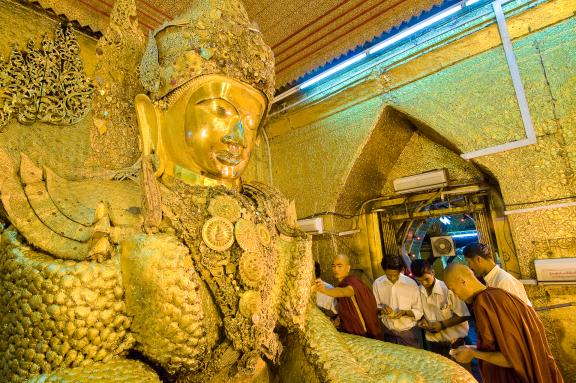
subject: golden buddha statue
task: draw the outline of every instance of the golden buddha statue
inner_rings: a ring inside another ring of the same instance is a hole
[[[473,378],[458,365],[435,354],[337,332],[311,300],[313,276],[311,240],[296,227],[295,214],[278,191],[261,183],[244,184],[240,181],[273,96],[273,56],[257,28],[251,24],[242,5],[236,0],[196,0],[188,11],[151,34],[140,68],[141,81],[149,95],[137,95],[135,102],[143,155],[142,181],[66,180],[22,155],[19,167],[0,149],[0,190],[3,221],[0,255],[0,381],[61,382],[158,382],[162,379],[180,382],[423,382],[473,382]]]

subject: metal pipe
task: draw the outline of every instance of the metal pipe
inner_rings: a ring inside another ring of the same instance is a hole
[[[534,310],[537,311],[545,311],[554,309],[563,308],[567,307],[576,306],[576,303],[574,302],[569,302],[571,303],[558,304],[546,306],[539,307],[535,307]]]
[[[506,210],[503,214],[508,215],[521,214],[531,212],[543,210],[556,209],[569,207],[576,206],[576,202],[567,202],[565,203],[553,204],[528,208],[512,210]]]

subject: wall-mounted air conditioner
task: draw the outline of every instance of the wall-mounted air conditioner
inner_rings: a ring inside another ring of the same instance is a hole
[[[437,237],[430,237],[431,245],[434,257],[449,256],[455,256],[455,247],[454,242],[451,236],[439,236]]]
[[[316,218],[312,218],[299,220],[297,222],[301,229],[306,232],[310,234],[322,234],[324,229],[322,217],[314,217]]]
[[[398,178],[393,181],[394,190],[398,193],[408,193],[432,189],[444,187],[448,185],[448,178],[447,169],[439,169],[411,176]]]

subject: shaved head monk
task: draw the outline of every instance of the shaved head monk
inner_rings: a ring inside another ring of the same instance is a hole
[[[480,360],[480,367],[483,381],[487,383],[561,383],[563,380],[554,360],[546,338],[543,325],[533,308],[527,305],[517,296],[499,288],[486,287],[476,278],[472,270],[465,265],[453,263],[444,272],[445,283],[458,297],[472,305],[477,327],[478,342],[477,347],[462,346],[450,352],[459,363],[468,363],[475,357]]]
[[[332,265],[332,271],[338,281],[338,287],[329,288],[321,279],[317,279],[316,284],[316,289],[320,292],[332,297],[336,298],[337,302],[336,306],[340,319],[342,330],[347,333],[369,337],[370,338],[381,339],[381,335],[380,328],[377,317],[377,309],[376,302],[371,289],[364,284],[360,279],[355,276],[350,274],[351,267],[349,258],[343,254],[338,254],[334,259]]]

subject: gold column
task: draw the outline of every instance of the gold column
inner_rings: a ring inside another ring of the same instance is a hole
[[[491,228],[488,214],[485,210],[481,210],[474,213],[475,224],[478,232],[478,241],[485,244],[489,246],[491,254],[494,259],[494,253],[495,249],[494,244],[492,238],[492,230]]]
[[[520,268],[517,256],[516,249],[512,235],[508,219],[504,216],[500,217],[493,215],[492,218],[499,255],[503,268],[515,277],[520,279],[521,275]]]
[[[398,245],[396,239],[396,232],[392,224],[388,219],[388,217],[382,217],[381,223],[382,237],[382,256],[377,260],[376,265],[378,271],[379,269],[378,275],[382,275],[381,269],[380,262],[384,254],[390,255],[391,254],[398,254],[399,252]]]
[[[382,238],[379,224],[378,213],[371,213],[358,218],[361,225],[360,229],[365,232],[368,239],[368,249],[370,260],[370,270],[367,270],[373,280],[374,279],[381,275],[380,261],[382,258]]]

